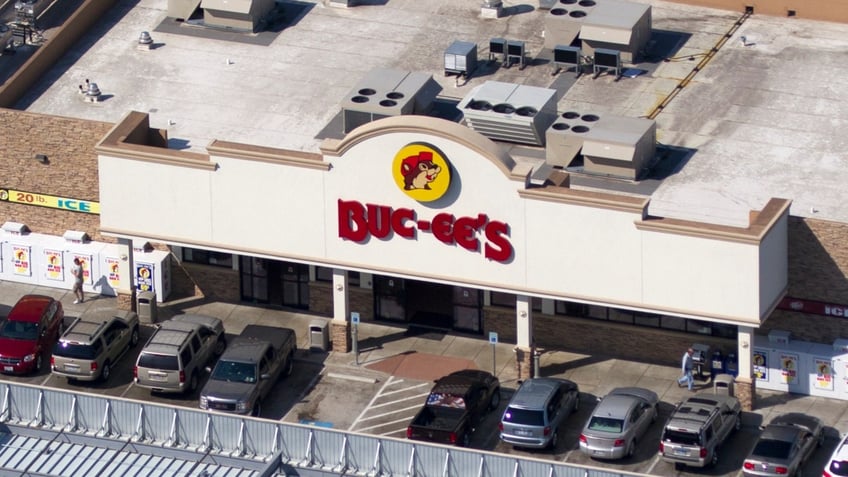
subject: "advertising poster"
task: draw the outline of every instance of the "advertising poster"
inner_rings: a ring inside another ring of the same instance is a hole
[[[796,384],[798,377],[798,355],[786,353],[781,353],[780,360],[782,382],[786,384]]]
[[[830,359],[819,358],[815,358],[814,362],[816,373],[814,385],[816,389],[829,390],[833,391],[834,387],[832,367]]]
[[[83,284],[92,284],[91,263],[92,258],[91,255],[84,254],[72,253],[70,259],[72,265],[74,257],[80,259],[81,266],[83,270]]]
[[[46,264],[47,264],[46,273],[46,278],[53,280],[61,281],[64,279],[63,272],[63,266],[62,253],[61,251],[45,249],[44,251]]]
[[[768,363],[767,352],[755,350],[753,353],[753,373],[754,377],[758,380],[764,381],[768,381]]]
[[[152,264],[136,263],[136,286],[137,290],[154,292],[154,276],[153,274],[154,268]]]
[[[12,245],[12,251],[13,255],[12,260],[15,275],[27,276],[31,276],[30,259],[30,246]]]
[[[121,261],[117,258],[110,257],[106,257],[105,260],[107,271],[107,278],[108,282],[112,288],[118,288],[120,284],[120,267],[119,262]]]

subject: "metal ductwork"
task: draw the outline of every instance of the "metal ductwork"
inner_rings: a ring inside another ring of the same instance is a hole
[[[475,88],[459,102],[458,108],[463,114],[467,126],[491,139],[540,146],[545,144],[545,131],[556,118],[556,90],[516,84],[491,81],[487,82]]]
[[[361,125],[384,117],[414,114],[428,114],[432,108],[434,100],[442,88],[429,74],[385,69],[378,69],[370,72],[347,96],[342,102],[343,128],[346,134]]]

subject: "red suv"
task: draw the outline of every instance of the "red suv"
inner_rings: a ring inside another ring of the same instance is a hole
[[[64,317],[63,308],[60,302],[49,296],[37,295],[25,295],[14,305],[7,318],[0,323],[0,372],[10,374],[21,374],[40,371],[44,363],[45,354],[49,352],[63,331],[64,325],[63,321]]]

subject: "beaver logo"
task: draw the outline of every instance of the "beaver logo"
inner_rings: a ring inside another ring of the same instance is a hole
[[[449,188],[451,177],[451,168],[441,151],[431,145],[422,143],[412,143],[402,148],[396,153],[392,167],[392,174],[397,185],[408,196],[420,202],[429,202],[437,200],[445,194]]]
[[[415,156],[410,156],[404,159],[401,164],[401,173],[404,178],[404,190],[422,189],[431,190],[430,183],[434,182],[441,170],[440,166],[434,164],[432,152],[427,151],[423,151]]]

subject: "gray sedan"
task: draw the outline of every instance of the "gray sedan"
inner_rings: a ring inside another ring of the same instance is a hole
[[[819,418],[799,413],[791,413],[777,416],[765,427],[754,448],[743,464],[743,475],[748,476],[795,476],[803,464],[823,441],[823,423]]]
[[[608,459],[617,459],[632,456],[639,440],[657,417],[658,396],[655,392],[644,388],[625,387],[614,389],[602,399],[587,422],[579,439],[580,450],[593,458]]]

